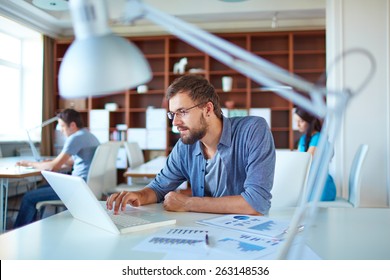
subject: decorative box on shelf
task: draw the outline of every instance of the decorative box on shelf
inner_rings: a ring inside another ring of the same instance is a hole
[[[65,108],[63,109],[70,108],[76,110],[86,110],[87,108],[87,99],[85,98],[81,98],[77,99],[60,99],[59,102],[60,108]]]

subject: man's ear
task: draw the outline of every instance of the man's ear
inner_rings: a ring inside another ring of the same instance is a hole
[[[71,122],[69,126],[71,129],[72,130],[77,130],[78,128],[75,122]]]
[[[210,101],[206,103],[206,111],[208,117],[212,111],[213,112],[214,111],[214,107],[212,101],[211,103]]]

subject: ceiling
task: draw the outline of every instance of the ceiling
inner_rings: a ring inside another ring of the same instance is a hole
[[[144,0],[142,1],[162,11],[196,25],[211,32],[253,31],[325,28],[325,14],[326,0],[249,0],[234,2],[225,0]],[[68,10],[57,11],[53,10],[67,5],[68,0],[0,0],[0,14],[30,26],[42,33],[56,38],[69,36],[73,35],[71,19]],[[131,25],[125,25],[119,20],[124,17],[125,4],[126,0],[107,0],[112,30],[116,33],[127,36],[136,35],[160,34],[166,32],[151,22],[144,20],[140,20]],[[272,20],[276,15],[277,21],[277,27],[272,29]],[[41,7],[37,7],[37,2]]]

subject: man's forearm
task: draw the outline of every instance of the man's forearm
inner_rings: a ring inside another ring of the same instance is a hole
[[[196,212],[214,213],[225,214],[239,214],[258,215],[262,215],[252,208],[240,194],[236,196],[228,196],[215,198],[211,197],[190,197],[186,203],[186,207],[187,211]]]
[[[140,203],[141,201],[141,205],[143,205],[155,203],[157,202],[157,198],[156,194],[151,188],[147,187],[145,187],[145,188],[139,191],[136,191],[137,194],[138,192]]]

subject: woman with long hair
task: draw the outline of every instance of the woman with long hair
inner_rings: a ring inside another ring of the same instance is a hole
[[[314,157],[315,152],[318,142],[322,125],[321,121],[312,115],[300,108],[296,108],[295,115],[299,132],[302,133],[298,143],[298,151],[303,152],[310,152]],[[328,174],[324,189],[320,199],[322,201],[330,201],[335,200],[336,194],[336,187],[333,179],[330,174]]]

